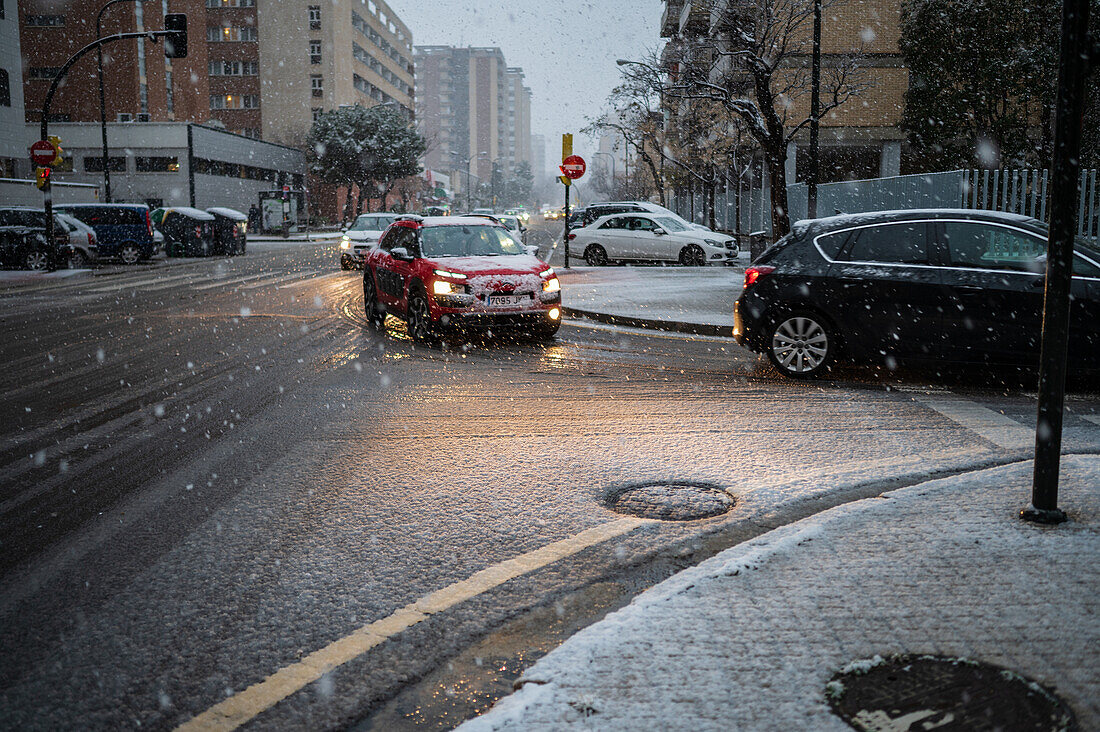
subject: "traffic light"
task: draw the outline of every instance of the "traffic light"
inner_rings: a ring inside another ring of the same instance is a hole
[[[57,166],[62,164],[63,160],[63,150],[61,147],[61,139],[57,136],[48,136],[48,142],[54,147],[54,157],[50,164],[52,166]]]
[[[36,188],[43,189],[49,184],[51,177],[51,167],[36,167]]]
[[[167,58],[187,58],[187,15],[180,13],[165,14],[165,30],[169,32],[165,37],[164,44],[164,53]]]

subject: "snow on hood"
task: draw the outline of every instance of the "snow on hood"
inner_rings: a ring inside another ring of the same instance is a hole
[[[365,230],[357,230],[359,231],[348,230],[345,234],[350,240],[357,241],[375,241],[379,239],[383,231]]]
[[[549,266],[532,255],[503,255],[499,256],[465,257],[440,257],[430,259],[438,268],[468,275],[467,283],[470,287],[473,294],[507,291],[522,293],[541,291],[543,279],[538,273],[545,271]]]

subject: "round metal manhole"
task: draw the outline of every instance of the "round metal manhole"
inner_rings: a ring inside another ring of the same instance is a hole
[[[731,510],[735,502],[734,498],[724,490],[716,486],[701,483],[681,481],[671,481],[666,483],[647,483],[621,487],[612,492],[607,499],[607,506],[613,511],[642,518],[670,521],[685,521],[703,519],[723,514]]]
[[[901,732],[930,729],[959,730],[1000,730],[1068,731],[1077,729],[1073,714],[1065,704],[1046,688],[1014,672],[991,665],[968,660],[927,656],[896,656],[886,661],[879,657],[850,664],[826,685],[826,695],[834,712],[854,728],[868,732]]]

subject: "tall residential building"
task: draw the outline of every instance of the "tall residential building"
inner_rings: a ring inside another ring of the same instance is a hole
[[[115,42],[103,47],[103,60],[106,116],[109,121],[208,121],[208,107],[205,5],[221,0],[159,0],[151,2],[117,3],[101,14],[103,35],[162,29],[165,12],[185,12],[189,19],[188,36],[189,56],[184,59],[165,59],[162,43],[144,38]],[[95,39],[97,17],[105,3],[101,0],[72,0],[62,3],[51,0],[20,0],[18,7],[23,64],[22,81],[26,121],[40,121],[43,102],[54,75],[72,54]],[[55,121],[99,121],[99,99],[96,80],[97,54],[92,52],[76,63],[51,101],[50,116]],[[237,0],[241,5],[254,0]]]
[[[185,121],[211,124],[245,136],[292,144],[303,141],[315,114],[344,105],[389,103],[413,113],[412,33],[381,0],[168,0],[113,4],[103,15],[103,34],[160,29],[166,12],[179,12],[188,14],[188,58],[165,60],[162,45],[143,38],[112,43],[104,48],[106,115],[111,122]],[[27,121],[38,121],[45,93],[56,71],[72,53],[95,38],[96,18],[105,0],[23,0],[18,4],[24,63],[22,77]],[[95,54],[90,54],[71,69],[65,84],[54,97],[50,112],[55,121],[88,122],[99,120]]]
[[[522,69],[507,66],[502,51],[494,47],[417,46],[416,51],[417,77],[417,117],[421,131],[430,143],[425,158],[426,168],[453,171],[452,183],[461,190],[472,179],[489,180],[495,166],[506,173],[523,161],[530,162],[530,90],[523,85]]]
[[[405,111],[411,117],[414,112],[414,75],[412,34],[386,3],[376,0],[259,0],[259,57],[264,90],[261,101],[264,139],[293,145],[302,143],[312,122],[319,114],[347,105],[372,106],[385,103]]]
[[[21,53],[20,48],[20,33],[18,13],[11,2],[0,0],[0,177],[17,177],[29,173],[30,164],[27,160],[28,152],[25,132]]]

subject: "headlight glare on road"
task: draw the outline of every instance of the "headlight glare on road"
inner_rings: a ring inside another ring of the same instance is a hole
[[[543,282],[543,292],[559,292],[561,289],[559,278],[553,276],[552,278]]]
[[[439,295],[461,294],[464,290],[463,286],[442,280],[436,280],[433,284],[433,293]]]
[[[456,273],[441,269],[433,269],[434,274],[440,277],[444,277],[454,279],[458,279],[462,280],[467,279],[468,275],[461,273]]]

